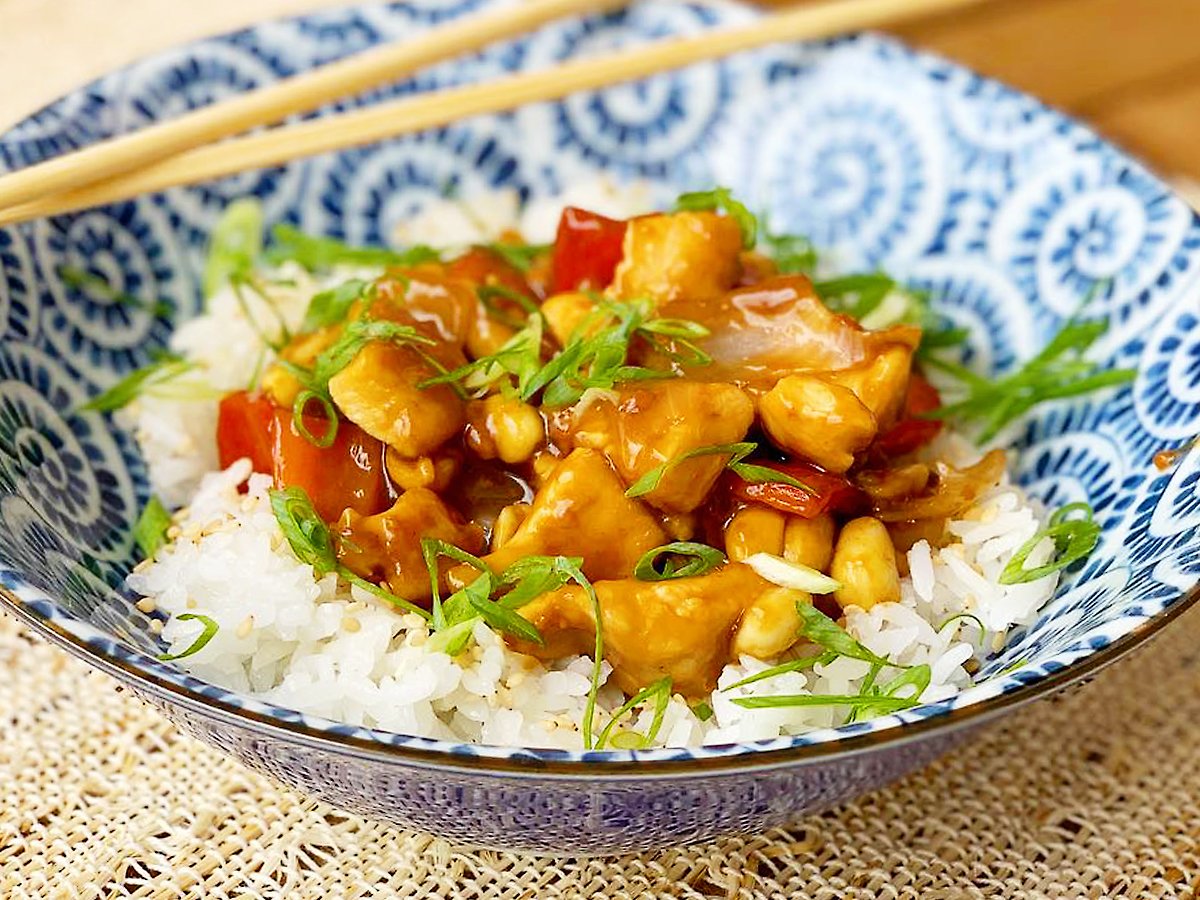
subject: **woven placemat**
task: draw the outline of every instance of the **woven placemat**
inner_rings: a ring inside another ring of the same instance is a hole
[[[1019,711],[925,772],[840,809],[759,836],[635,857],[558,861],[459,849],[443,841],[352,817],[284,789],[178,731],[110,679],[31,637],[8,617],[0,616],[0,892],[6,900],[57,898],[288,898],[573,898],[577,897],[786,898],[1143,898],[1193,897],[1200,882],[1200,618],[1199,609],[1176,622],[1160,638],[1086,687]]]

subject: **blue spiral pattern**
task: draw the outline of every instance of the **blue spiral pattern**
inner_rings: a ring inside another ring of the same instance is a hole
[[[1018,92],[884,38],[861,36],[819,44],[778,48],[407,138],[0,231],[0,582],[18,598],[17,612],[93,660],[112,666],[181,725],[281,779],[346,807],[465,840],[547,851],[623,852],[780,823],[887,781],[945,749],[956,736],[933,730],[901,748],[882,742],[863,752],[753,771],[754,754],[892,733],[1045,681],[1172,609],[1200,578],[1200,452],[1193,451],[1168,473],[1150,467],[1152,453],[1200,432],[1200,225],[1157,179],[1084,128]],[[1104,529],[1103,542],[1033,625],[1016,633],[983,673],[996,676],[952,699],[878,720],[747,746],[585,753],[458,745],[335,724],[233,694],[154,660],[155,637],[120,585],[133,557],[129,530],[146,495],[145,472],[128,435],[106,418],[77,411],[84,399],[146,361],[178,321],[194,312],[206,233],[227,200],[249,193],[261,198],[271,222],[286,221],[358,242],[380,242],[431,199],[508,188],[527,200],[545,198],[597,173],[648,180],[653,196],[666,202],[679,188],[725,183],[770,216],[773,229],[806,232],[842,267],[885,266],[931,293],[940,311],[973,331],[964,359],[983,370],[1011,371],[1084,303],[1112,325],[1095,350],[1105,362],[1139,371],[1132,389],[1042,409],[1018,436],[1017,478],[1049,503],[1088,499]],[[488,4],[487,0],[414,0],[342,10],[267,24],[158,55],[67,96],[0,137],[0,169],[18,167],[443,22]],[[698,5],[670,0],[584,21],[562,23],[339,104],[352,107],[753,16],[733,3]],[[729,762],[717,773],[667,779],[644,767],[637,779],[541,777],[538,770],[572,762]],[[346,752],[347,740],[462,762],[512,760],[524,768],[521,777]],[[111,286],[103,291],[63,276],[78,269]],[[265,730],[243,711],[298,730]]]

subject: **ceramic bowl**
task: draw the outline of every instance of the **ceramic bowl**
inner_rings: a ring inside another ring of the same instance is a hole
[[[1016,91],[882,37],[863,35],[825,43],[785,46],[603,92],[457,124],[435,132],[0,230],[0,580],[5,608],[68,651],[126,683],[181,727],[283,782],[346,809],[473,844],[551,853],[612,853],[656,848],[784,823],[890,781],[936,757],[979,724],[1090,673],[1128,651],[1194,601],[1200,567],[1200,455],[1193,453],[1164,473],[1151,466],[1152,454],[1200,432],[1200,230],[1191,211],[1142,166],[1079,124]],[[643,181],[664,201],[686,188],[728,184],[787,231],[807,234],[846,268],[881,267],[931,291],[939,307],[971,330],[970,364],[1003,372],[1038,349],[1091,292],[1089,314],[1110,319],[1096,356],[1139,371],[1135,384],[1117,393],[1044,407],[1018,432],[1018,480],[1049,503],[1090,500],[1104,529],[1102,542],[1033,625],[1018,632],[983,668],[985,682],[950,700],[864,723],[766,742],[685,750],[571,752],[460,745],[342,725],[274,707],[196,680],[154,657],[163,648],[121,585],[133,558],[130,528],[149,492],[134,441],[106,417],[77,410],[82,402],[149,358],[178,319],[196,312],[205,234],[228,200],[259,196],[270,219],[365,243],[379,242],[430,198],[511,188],[527,201],[549,196],[598,173]],[[424,0],[359,7],[262,25],[155,55],[63,98],[0,137],[0,168],[14,169],[282,77],[478,9],[478,0]],[[656,2],[623,14],[565,23],[428,72],[357,102],[483,78],[609,47],[743,20],[755,14],[738,6]],[[87,267],[132,298],[169,301],[171,317],[64,283],[63,266]]]

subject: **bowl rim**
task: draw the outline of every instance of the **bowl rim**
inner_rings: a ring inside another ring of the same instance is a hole
[[[729,745],[733,752],[719,755],[682,758],[644,758],[658,751],[569,751],[577,758],[549,759],[539,756],[539,748],[503,747],[428,740],[449,747],[483,746],[511,752],[505,755],[455,753],[436,747],[419,747],[376,740],[265,714],[217,697],[203,695],[114,656],[99,651],[97,647],[38,612],[8,588],[0,585],[0,611],[8,611],[38,634],[88,664],[167,703],[185,707],[207,718],[217,718],[235,726],[248,727],[320,750],[342,753],[379,762],[402,762],[415,767],[478,773],[567,778],[603,776],[628,780],[751,771],[817,763],[900,747],[915,741],[986,723],[1009,711],[1095,676],[1098,672],[1141,647],[1200,601],[1199,583],[1180,595],[1172,604],[1104,646],[1052,672],[1036,673],[994,696],[917,719],[857,734],[843,734],[829,740],[768,749],[747,741]]]
[[[917,719],[895,720],[882,727],[851,733],[834,727],[828,739],[767,747],[787,737],[712,746],[645,750],[562,750],[446,741],[356,726],[306,714],[294,720],[254,709],[239,701],[263,702],[222,688],[231,699],[207,695],[184,683],[184,677],[203,681],[172,667],[177,680],[155,671],[163,664],[112,635],[105,636],[123,649],[116,653],[60,624],[64,619],[98,631],[12,570],[19,589],[37,593],[30,599],[53,609],[51,616],[0,582],[0,611],[8,611],[37,634],[81,660],[168,705],[187,709],[203,717],[325,751],[419,768],[519,777],[579,778],[603,775],[610,779],[677,778],[812,764],[892,749],[920,740],[984,724],[1011,710],[1091,677],[1141,646],[1200,601],[1200,582],[1171,596],[1165,606],[1098,648],[1088,648],[1067,662],[998,677],[998,693],[958,706],[929,709]],[[271,18],[148,53],[32,111],[0,132],[0,140],[71,96],[87,91],[98,81],[158,57],[215,40],[250,33],[270,23],[311,21],[389,5],[378,0],[368,0],[346,7]],[[935,62],[1036,102],[1044,112],[1084,131],[1128,161],[1141,166],[1133,154],[1114,147],[1079,120],[1037,98],[930,51],[914,48],[892,37],[868,31],[809,44],[826,45],[867,41],[893,45],[915,61]],[[762,14],[739,0],[710,0],[719,9]],[[393,743],[387,736],[399,737],[417,743]]]

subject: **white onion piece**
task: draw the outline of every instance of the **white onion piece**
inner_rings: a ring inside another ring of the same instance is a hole
[[[743,562],[764,579],[780,586],[815,594],[829,594],[841,588],[841,583],[811,567],[789,561],[781,557],[760,551],[748,557]]]

